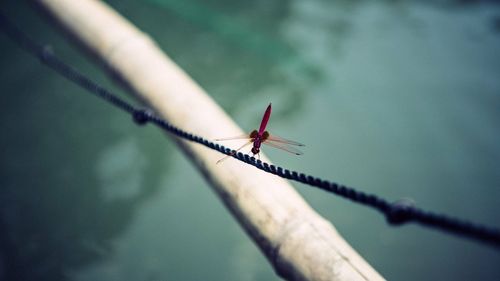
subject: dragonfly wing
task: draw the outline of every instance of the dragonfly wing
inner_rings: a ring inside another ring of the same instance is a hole
[[[220,141],[237,140],[246,139],[250,139],[250,138],[249,134],[241,134],[243,135],[236,136],[225,138],[214,139],[216,140],[214,141]]]
[[[233,150],[231,153],[224,157],[220,159],[215,163],[218,164],[225,160],[231,156],[233,156],[239,151],[245,147],[253,143],[253,140],[251,140],[249,141],[240,147],[236,150]]]
[[[266,141],[281,143],[290,145],[301,146],[305,146],[305,145],[300,143],[283,138],[275,135],[271,135],[271,134],[267,137]]]
[[[304,153],[294,147],[290,146],[286,144],[279,143],[273,142],[264,141],[263,144],[276,148],[283,150],[296,155],[301,155]]]

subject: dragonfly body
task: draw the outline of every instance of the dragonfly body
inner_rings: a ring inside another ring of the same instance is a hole
[[[271,113],[271,103],[270,103],[267,108],[263,116],[259,129],[259,131],[255,131],[255,130],[250,134],[250,138],[253,139],[253,145],[252,150],[251,150],[254,155],[259,153],[261,144],[269,137],[269,134],[265,129],[269,120]]]
[[[255,130],[250,134],[250,138],[253,139],[253,146],[251,150],[251,151],[254,155],[259,153],[260,151],[261,144],[265,141],[266,141],[269,136],[269,133],[266,131],[262,132],[262,134],[259,134],[259,132]]]
[[[299,150],[291,146],[305,146],[299,143],[275,136],[266,131],[266,127],[270,118],[271,112],[271,104],[269,104],[264,114],[258,131],[254,130],[249,134],[241,136],[219,139],[216,140],[221,141],[243,139],[247,139],[248,142],[236,150],[234,150],[228,155],[217,162],[219,163],[227,158],[227,157],[235,155],[238,151],[250,144],[253,144],[251,151],[254,155],[259,155],[261,146],[262,144],[266,144],[273,147],[281,149],[294,154],[299,155],[303,153]]]

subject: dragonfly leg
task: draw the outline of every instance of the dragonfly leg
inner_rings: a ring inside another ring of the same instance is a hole
[[[233,156],[240,150],[252,143],[253,142],[252,140],[239,147],[238,149],[234,150],[230,153],[224,157],[220,159],[215,163],[218,164],[230,157]]]

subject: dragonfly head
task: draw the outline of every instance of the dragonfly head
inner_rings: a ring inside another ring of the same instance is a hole
[[[260,148],[254,147],[251,149],[251,151],[254,155],[259,153],[260,152]]]

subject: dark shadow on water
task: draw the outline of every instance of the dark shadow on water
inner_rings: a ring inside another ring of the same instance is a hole
[[[159,183],[154,180],[147,180],[142,184],[143,188],[137,195],[132,198],[108,201],[102,197],[98,182],[88,168],[82,167],[79,171],[85,173],[77,176],[89,179],[85,184],[65,185],[57,185],[58,180],[54,179],[48,180],[56,182],[51,187],[44,183],[26,183],[22,180],[2,181],[0,224],[0,250],[4,264],[4,271],[5,280],[65,280],[67,273],[106,258],[113,250],[113,240],[126,230],[141,204],[158,191]],[[154,174],[158,175],[159,171],[154,168],[146,172],[145,179],[159,179]]]

